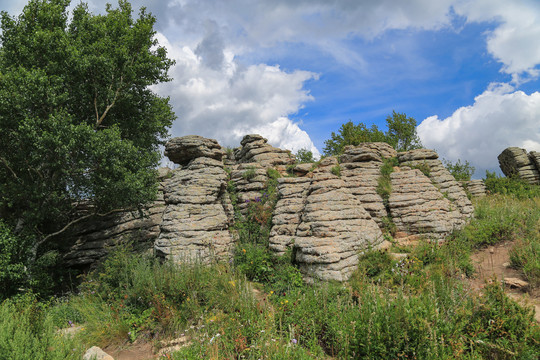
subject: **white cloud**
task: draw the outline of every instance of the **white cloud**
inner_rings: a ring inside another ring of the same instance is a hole
[[[540,2],[533,0],[510,1],[504,0],[477,0],[458,2],[455,6],[456,12],[467,17],[468,21],[484,22],[489,21],[495,21],[499,23],[493,31],[488,34],[487,45],[488,51],[499,61],[503,64],[502,71],[513,75],[514,82],[518,83],[525,80],[529,77],[536,78],[539,74],[539,70],[535,68],[540,62]]]
[[[476,177],[482,177],[486,170],[495,171],[499,169],[497,157],[506,147],[515,146],[525,148],[529,151],[533,150],[540,151],[540,92],[535,92],[529,95],[521,91],[515,91],[507,84],[493,84],[483,93],[476,97],[473,105],[459,108],[450,117],[441,120],[436,116],[427,117],[417,128],[418,134],[422,142],[426,147],[436,149],[441,157],[454,161],[458,159],[470,161],[472,165],[476,167]]]
[[[243,66],[235,62],[233,52],[222,48],[222,57],[212,55],[210,62],[205,57],[205,51],[196,51],[187,46],[182,47],[171,43],[162,34],[158,34],[159,43],[169,48],[169,55],[177,61],[171,72],[174,82],[162,84],[155,88],[158,93],[170,97],[178,118],[172,129],[173,136],[196,134],[217,139],[224,146],[237,146],[244,135],[251,133],[258,133],[266,137],[272,145],[294,151],[304,147],[319,154],[306,132],[301,130],[297,124],[290,120],[287,116],[296,113],[304,103],[313,99],[303,87],[305,81],[317,78],[317,74],[305,71],[284,72],[277,66],[271,66],[263,64]],[[215,48],[219,41],[213,41],[210,46]],[[203,40],[196,49],[206,46]]]

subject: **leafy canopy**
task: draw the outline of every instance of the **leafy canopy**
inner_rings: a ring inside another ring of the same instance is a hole
[[[18,17],[12,17],[5,12],[1,13],[0,58],[0,175],[0,216],[13,226],[20,223],[40,240],[60,230],[80,216],[76,205],[90,200],[92,213],[102,213],[121,208],[133,208],[154,198],[157,190],[155,169],[159,161],[158,147],[175,117],[168,99],[157,96],[148,86],[170,80],[167,74],[173,62],[167,58],[165,49],[158,45],[153,27],[156,19],[141,8],[137,19],[132,18],[132,7],[127,1],[119,0],[117,9],[107,5],[105,15],[91,14],[83,2],[74,8],[70,22],[68,12],[69,0],[31,0]]]
[[[475,167],[470,164],[468,160],[462,163],[459,158],[455,163],[449,160],[443,160],[444,165],[449,172],[453,175],[456,180],[461,181],[467,181],[471,180],[471,178],[475,171]]]
[[[326,156],[339,155],[343,152],[344,147],[348,145],[352,145],[356,146],[365,142],[385,142],[389,144],[399,151],[405,151],[422,147],[421,143],[416,132],[416,120],[403,114],[393,111],[392,115],[386,118],[386,123],[388,129],[386,133],[378,129],[377,125],[373,125],[369,129],[365,124],[361,123],[355,125],[351,120],[341,126],[337,134],[332,132],[330,139],[325,141],[325,146],[323,150]]]

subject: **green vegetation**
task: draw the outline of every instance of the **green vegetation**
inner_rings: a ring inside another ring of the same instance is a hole
[[[429,165],[424,161],[425,162],[407,163],[406,163],[402,165],[408,166],[413,169],[417,169],[421,171],[426,177],[430,177],[431,173],[431,169]]]
[[[469,181],[474,173],[476,169],[466,160],[463,164],[459,158],[455,163],[454,163],[449,160],[443,160],[444,165],[448,171],[452,174],[457,181]]]
[[[529,184],[518,178],[499,177],[494,173],[486,171],[486,176],[484,180],[486,187],[486,189],[489,193],[494,194],[511,195],[520,199],[540,197],[540,186]]]
[[[325,141],[324,152],[325,156],[336,156],[342,154],[344,147],[348,145],[358,145],[364,142],[386,142],[399,151],[405,151],[423,147],[422,146],[416,132],[416,120],[401,113],[397,113],[393,111],[392,115],[387,117],[386,120],[388,130],[385,134],[375,125],[368,129],[365,124],[361,123],[354,125],[352,121],[347,122],[341,126],[337,134],[332,132],[330,139]]]
[[[84,3],[77,4],[70,15],[67,10],[70,0],[30,0],[19,17],[12,17],[5,12],[1,13],[0,50],[0,167],[0,215],[17,236],[22,230],[31,241],[26,242],[25,256],[18,258],[25,264],[26,277],[34,277],[38,259],[54,251],[56,237],[83,217],[114,212],[123,209],[133,209],[155,198],[157,189],[156,170],[160,157],[158,147],[175,117],[168,99],[158,96],[148,87],[169,80],[167,73],[173,62],[167,58],[165,48],[159,46],[154,37],[154,17],[141,10],[137,19],[133,19],[131,4],[120,0],[116,9],[108,6],[104,15],[92,15]],[[82,215],[78,207],[90,201],[93,205]]]
[[[341,177],[341,168],[339,164],[334,166],[331,169],[331,173],[338,177]]]
[[[311,359],[332,357],[338,359],[356,358],[489,359],[536,359],[540,348],[540,326],[534,321],[532,310],[521,307],[507,297],[498,283],[488,284],[479,295],[467,290],[461,278],[475,275],[469,256],[478,246],[516,239],[512,264],[527,275],[532,284],[538,284],[538,265],[540,200],[504,195],[495,195],[477,200],[475,219],[461,231],[454,233],[445,244],[423,241],[416,248],[403,249],[410,252],[407,259],[394,260],[385,252],[369,251],[361,256],[358,268],[348,283],[328,283],[303,284],[299,271],[291,262],[292,252],[277,258],[269,252],[263,231],[258,242],[249,236],[239,243],[233,262],[209,265],[161,263],[152,257],[134,254],[129,247],[119,247],[93,272],[87,276],[75,295],[41,304],[30,295],[5,301],[1,306],[0,351],[7,358],[30,358],[22,352],[29,343],[37,354],[53,347],[47,358],[80,358],[81,350],[91,345],[105,346],[113,342],[153,341],[185,334],[192,343],[171,356],[175,359],[227,358]],[[67,327],[70,323],[84,327],[72,340],[55,335],[55,327]],[[21,331],[13,324],[28,323],[31,331]],[[258,221],[262,215],[245,216],[242,221]],[[264,207],[254,207],[255,213]]]
[[[391,191],[392,191],[390,175],[394,170],[394,167],[399,165],[397,158],[388,158],[383,160],[383,164],[380,170],[381,175],[378,179],[378,185],[376,190],[383,200],[384,206],[389,210],[388,205],[389,207],[388,201]]]
[[[312,163],[316,161],[313,156],[313,155],[312,151],[307,150],[309,149],[301,148],[303,149],[299,149],[295,155],[296,161],[299,163]]]
[[[242,174],[243,179],[248,180],[248,181],[256,177],[256,169],[254,166],[250,166],[246,168],[246,169]]]

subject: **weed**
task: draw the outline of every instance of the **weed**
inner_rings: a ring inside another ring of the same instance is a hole
[[[246,170],[242,173],[242,177],[243,179],[248,181],[256,177],[257,176],[255,167],[254,166],[250,166],[246,168]]]
[[[331,173],[338,177],[341,177],[341,169],[340,165],[337,165],[331,168]]]

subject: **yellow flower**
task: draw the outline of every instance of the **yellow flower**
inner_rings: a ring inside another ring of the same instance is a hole
[[[241,250],[243,251],[241,252],[246,253],[246,250],[244,249]]]

